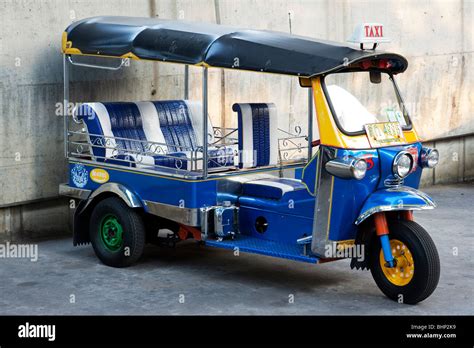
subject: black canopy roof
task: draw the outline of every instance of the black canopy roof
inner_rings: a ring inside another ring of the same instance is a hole
[[[140,59],[164,61],[194,65],[207,65],[213,67],[258,71],[309,77],[338,70],[347,65],[367,59],[377,59],[382,58],[390,60],[390,70],[394,73],[404,72],[408,65],[405,58],[397,54],[367,50],[358,50],[333,42],[317,40],[312,38],[271,31],[243,29],[213,24],[134,17],[94,17],[75,22],[68,27],[63,37],[63,52],[67,54],[76,54],[118,57],[129,57]]]

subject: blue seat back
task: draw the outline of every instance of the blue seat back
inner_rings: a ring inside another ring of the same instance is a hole
[[[93,155],[99,158],[111,158],[122,154],[148,151],[146,141],[167,144],[161,148],[160,155],[182,151],[197,150],[202,142],[202,111],[200,104],[182,100],[171,100],[169,101],[137,102],[122,102],[88,103],[81,104],[74,112],[76,118],[83,121],[90,136],[90,143],[101,146],[107,145],[111,149],[105,149],[101,147],[92,147]],[[211,122],[208,117],[209,127],[208,141],[213,143],[214,139]]]
[[[275,165],[278,163],[278,134],[276,108],[273,103],[237,103],[233,105],[233,111],[238,112],[239,154],[240,152],[239,168],[245,168]]]
[[[196,133],[193,127],[192,120],[188,106],[183,100],[174,100],[172,101],[157,101],[153,102],[156,109],[159,120],[160,127],[166,143],[178,146],[170,151],[176,151],[189,150],[189,148],[196,149],[197,145]]]

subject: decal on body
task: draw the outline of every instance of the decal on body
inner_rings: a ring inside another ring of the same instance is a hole
[[[81,164],[75,164],[71,170],[71,177],[72,181],[76,187],[81,188],[85,187],[88,181],[88,172],[85,166]]]

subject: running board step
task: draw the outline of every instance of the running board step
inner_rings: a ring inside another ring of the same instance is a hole
[[[305,246],[303,245],[285,243],[267,240],[239,234],[232,240],[227,240],[219,241],[206,239],[205,244],[212,247],[235,250],[233,249],[238,248],[239,252],[244,252],[258,254],[280,258],[290,259],[296,261],[312,263],[317,263],[319,259],[315,256],[304,255]]]

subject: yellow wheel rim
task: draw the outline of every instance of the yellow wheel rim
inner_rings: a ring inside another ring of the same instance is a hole
[[[380,265],[383,272],[387,279],[393,284],[399,286],[404,286],[408,284],[412,279],[414,275],[414,262],[412,254],[406,245],[402,242],[396,239],[390,240],[390,244],[393,256],[396,261],[396,267],[390,268],[385,266],[386,262],[384,258],[383,251],[381,248],[380,253]]]

